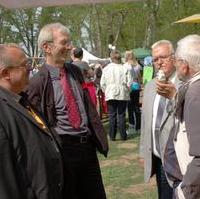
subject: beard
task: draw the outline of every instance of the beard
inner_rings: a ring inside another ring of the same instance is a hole
[[[177,74],[179,80],[185,82],[189,81],[188,80],[188,77],[184,75],[180,74]]]

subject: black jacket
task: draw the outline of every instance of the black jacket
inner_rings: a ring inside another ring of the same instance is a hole
[[[49,72],[45,66],[45,64],[38,73],[31,79],[26,91],[28,98],[31,103],[43,116],[43,117],[47,119],[47,121],[51,127],[54,127],[56,123],[56,118],[54,102],[53,86],[51,80]],[[108,150],[108,145],[107,136],[105,132],[95,107],[91,101],[91,99],[88,93],[87,89],[83,89],[84,101],[84,103],[89,122],[89,127],[92,133],[93,139],[95,143],[98,150],[106,156],[107,156]],[[74,79],[81,89],[84,82],[84,80],[82,74],[80,70],[77,66],[70,64],[66,63],[65,68]]]
[[[43,130],[27,110],[16,101],[12,97],[6,90],[0,88],[0,161],[0,199],[62,199],[63,172],[61,156],[56,142],[49,129]]]

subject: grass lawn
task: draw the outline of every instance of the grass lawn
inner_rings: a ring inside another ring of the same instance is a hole
[[[139,141],[139,134],[132,138],[125,141],[116,140],[115,142],[111,141],[109,143],[110,150],[107,158],[105,158],[100,154],[99,157],[101,168],[104,183],[108,199],[157,199],[157,194],[155,180],[154,178],[149,184],[145,184],[143,180],[143,169],[138,161]]]

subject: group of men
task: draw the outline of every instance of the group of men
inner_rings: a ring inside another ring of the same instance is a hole
[[[171,42],[167,40],[161,40],[152,45],[152,54],[155,70],[164,72],[165,78],[161,80],[156,77],[145,86],[142,111],[141,139],[140,148],[140,160],[144,167],[145,181],[148,182],[155,173],[158,190],[158,199],[196,199],[200,198],[200,129],[199,115],[200,113],[200,96],[199,92],[200,88],[200,35],[189,35],[178,41],[176,52]]]
[[[66,63],[66,59],[70,54],[72,47],[70,36],[66,27],[59,23],[45,25],[41,30],[38,39],[38,45],[43,52],[45,57],[45,64],[41,67],[40,71],[29,80],[29,73],[31,68],[23,51],[20,47],[14,44],[0,44],[0,107],[1,111],[0,118],[0,199],[60,199],[64,198],[75,199],[105,199],[106,197],[96,152],[96,149],[107,157],[108,147],[107,137],[95,107],[91,102],[87,89],[83,88],[84,79],[81,70],[74,65]]]
[[[66,59],[70,54],[72,47],[69,33],[66,27],[59,23],[45,25],[41,30],[38,39],[38,45],[45,55],[45,63],[37,74],[29,80],[29,74],[31,68],[23,51],[20,47],[14,44],[0,44],[0,108],[1,112],[0,123],[0,199],[60,199],[64,198],[77,199],[105,199],[106,197],[97,156],[96,149],[107,157],[108,147],[107,137],[99,117],[86,89],[82,86],[84,82],[84,78],[80,69],[72,64],[66,63]],[[140,154],[145,168],[145,180],[148,181],[152,175],[156,174],[159,199],[166,199],[175,198],[196,199],[200,198],[200,146],[200,127],[199,123],[200,103],[200,35],[189,35],[178,42],[176,53],[171,42],[164,40],[156,42],[152,47],[153,64],[156,70],[162,70],[167,80],[163,81],[155,79],[148,83],[145,88],[143,102]]]

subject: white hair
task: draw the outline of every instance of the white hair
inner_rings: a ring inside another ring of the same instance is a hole
[[[188,63],[189,67],[194,69],[196,71],[200,71],[200,36],[196,34],[192,34],[185,37],[178,41],[177,46],[176,55],[175,53],[176,58],[179,58],[184,60]]]
[[[46,42],[53,42],[53,32],[54,30],[58,30],[65,34],[65,33],[68,34],[69,32],[67,28],[63,24],[59,23],[50,23],[52,24],[48,24],[43,27],[40,31],[38,38],[38,46],[41,50],[42,49],[42,45]]]
[[[156,42],[151,46],[151,48],[152,50],[158,47],[166,45],[169,46],[170,51],[173,55],[174,51],[174,48],[172,43],[168,40],[160,40]]]

